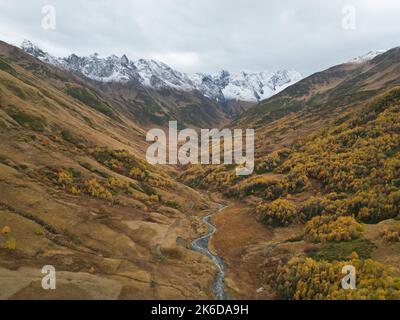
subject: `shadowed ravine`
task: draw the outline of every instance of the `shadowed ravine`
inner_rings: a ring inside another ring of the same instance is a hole
[[[211,253],[208,248],[210,239],[212,235],[216,232],[216,228],[211,223],[212,213],[203,218],[203,222],[207,225],[208,229],[208,233],[194,240],[191,245],[192,250],[199,252],[213,260],[217,268],[217,272],[215,277],[214,288],[214,293],[215,299],[220,300],[226,300],[225,292],[224,287],[224,277],[226,269],[226,266],[223,260],[218,256]],[[220,212],[227,207],[223,206],[225,205],[220,204],[218,210]]]

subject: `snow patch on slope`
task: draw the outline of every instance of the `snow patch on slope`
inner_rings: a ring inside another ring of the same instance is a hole
[[[373,59],[379,55],[384,53],[388,51],[390,49],[381,49],[383,50],[379,50],[371,51],[363,55],[357,57],[349,61],[348,63],[357,63],[355,64],[363,63],[369,61]]]

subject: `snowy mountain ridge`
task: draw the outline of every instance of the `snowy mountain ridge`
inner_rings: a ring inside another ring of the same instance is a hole
[[[226,101],[235,100],[250,102],[256,102],[270,97],[302,79],[302,75],[298,71],[290,70],[267,71],[255,73],[239,72],[235,73],[223,70],[214,74],[199,73],[191,75],[175,70],[166,64],[155,60],[141,59],[134,61],[129,60],[126,55],[119,57],[112,55],[101,59],[97,53],[86,57],[80,57],[74,54],[64,58],[55,57],[42,50],[30,41],[26,40],[20,45],[24,51],[43,61],[71,71],[79,73],[92,80],[103,82],[127,82],[133,80],[137,81],[146,87],[155,88],[171,88],[183,91],[192,91],[197,90],[207,97],[221,103]]]
[[[365,62],[373,59],[379,55],[384,53],[388,51],[390,49],[381,49],[383,50],[379,50],[371,51],[363,55],[361,55],[349,61],[348,63],[363,63]]]

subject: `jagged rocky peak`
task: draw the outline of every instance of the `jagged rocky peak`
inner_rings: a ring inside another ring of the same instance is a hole
[[[140,59],[135,62],[135,64],[142,79],[143,84],[153,87],[171,87],[173,88],[187,91],[195,89],[190,79],[186,74],[173,69],[165,63],[158,61],[150,59]]]
[[[229,84],[230,80],[230,75],[229,71],[223,70],[222,69],[219,73],[214,76],[214,80],[217,86],[218,85],[220,87],[225,87]]]
[[[127,66],[129,63],[130,62],[127,56],[124,54],[121,58],[121,63],[122,65]]]
[[[62,64],[65,68],[82,74],[91,79],[104,82],[113,82],[111,81],[122,82],[140,78],[135,65],[124,54],[121,58],[115,55],[113,55],[100,59],[99,54],[95,53],[87,57],[78,57],[77,55],[73,54],[66,58],[60,58]]]
[[[199,73],[195,74],[190,77],[192,83],[195,88],[208,98],[215,100],[218,102],[224,102],[225,98],[222,92],[221,87],[216,82],[211,75]]]
[[[21,45],[21,49],[22,49],[29,54],[41,60],[41,61],[55,65],[59,65],[58,60],[57,58],[44,51],[38,46],[32,42],[28,40],[24,40]]]
[[[24,40],[21,45],[21,48],[26,52],[32,55],[37,56],[44,56],[45,54],[45,52],[43,51],[37,46],[30,41],[28,40]]]
[[[64,58],[57,58],[45,52],[31,42],[26,39],[21,46],[26,52],[45,62],[79,73],[90,79],[103,82],[124,82],[137,79],[143,86],[154,88],[171,88],[184,91],[198,91],[206,97],[222,103],[231,100],[237,100],[255,102],[269,97],[301,79],[301,75],[295,71],[281,70],[273,72],[261,72],[257,73],[239,72],[235,73],[223,70],[214,74],[198,73],[192,76],[174,69],[162,62],[150,59],[140,59],[136,61],[130,60],[125,54],[120,57],[113,55],[106,57],[100,57],[97,53],[84,57],[80,57],[74,54]]]
[[[288,86],[298,81],[302,78],[301,74],[295,71],[281,70],[270,72],[266,71],[257,73],[251,72],[230,72],[222,69],[221,71],[211,75],[197,74],[195,83],[199,83],[199,79],[203,79],[202,84],[205,88],[203,89],[208,96],[220,97],[221,93],[226,100],[237,100],[253,102],[268,98],[284,89]]]

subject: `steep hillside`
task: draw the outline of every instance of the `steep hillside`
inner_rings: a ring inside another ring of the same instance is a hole
[[[262,102],[247,112],[240,121],[241,124],[247,124],[260,127],[291,113],[300,111],[305,112],[309,111],[322,116],[329,116],[329,113],[343,107],[355,106],[384,91],[400,84],[400,48],[394,48],[369,60],[356,61],[336,66],[324,71],[316,73],[304,79],[275,96]]]
[[[249,110],[235,125],[242,128],[256,126],[256,166],[254,174],[248,177],[236,177],[233,166],[188,167],[181,179],[190,186],[220,191],[229,198],[239,200],[215,220],[218,227],[226,233],[215,236],[213,244],[220,255],[235,267],[228,272],[231,294],[239,298],[326,299],[399,298],[399,266],[400,257],[399,236],[400,189],[399,136],[400,104],[399,73],[400,49],[393,49],[368,61],[341,65],[313,75]],[[361,274],[361,292],[351,294],[340,289],[340,268],[346,264],[357,265]],[[270,231],[261,238],[260,224]],[[312,279],[321,277],[321,286]],[[234,240],[236,251],[228,244]],[[226,240],[229,231],[235,237]],[[383,274],[379,281],[375,280],[378,274]],[[324,276],[331,273],[335,276]]]
[[[1,43],[0,48],[0,275],[2,281],[0,299],[11,298],[19,299],[46,298],[157,299],[213,298],[212,285],[215,272],[214,264],[205,257],[188,249],[191,240],[204,230],[200,219],[210,203],[203,195],[175,181],[173,168],[149,166],[143,159],[145,147],[145,131],[139,124],[138,115],[130,115],[112,95],[81,78],[50,65],[46,65],[17,48]],[[57,269],[57,290],[44,292],[41,287],[41,268],[49,263]]]
[[[213,101],[205,97],[198,92],[183,92],[175,89],[167,88],[153,89],[143,87],[132,82],[122,83],[108,83],[96,82],[92,84],[106,99],[110,101],[126,116],[132,121],[140,123],[142,127],[164,127],[168,125],[168,121],[173,120],[177,120],[182,127],[207,128],[218,127],[227,123],[229,120],[230,115],[225,112],[224,108]]]
[[[369,101],[361,111],[347,115],[337,120],[333,126],[311,137],[278,165],[275,170],[287,176],[266,192],[270,201],[258,204],[257,211],[265,225],[285,226],[294,223],[306,223],[300,237],[306,245],[300,259],[292,258],[286,266],[278,267],[276,285],[280,298],[301,299],[400,299],[399,259],[400,249],[399,245],[400,183],[400,89],[396,88]],[[347,263],[356,266],[359,277],[357,291],[352,292],[341,290],[337,281],[335,286],[329,286],[329,276],[322,275],[333,273]],[[323,279],[318,283],[312,278],[317,275]],[[294,271],[300,278],[292,277]],[[282,190],[275,189],[278,185],[282,186]],[[301,277],[303,284],[299,282]]]

